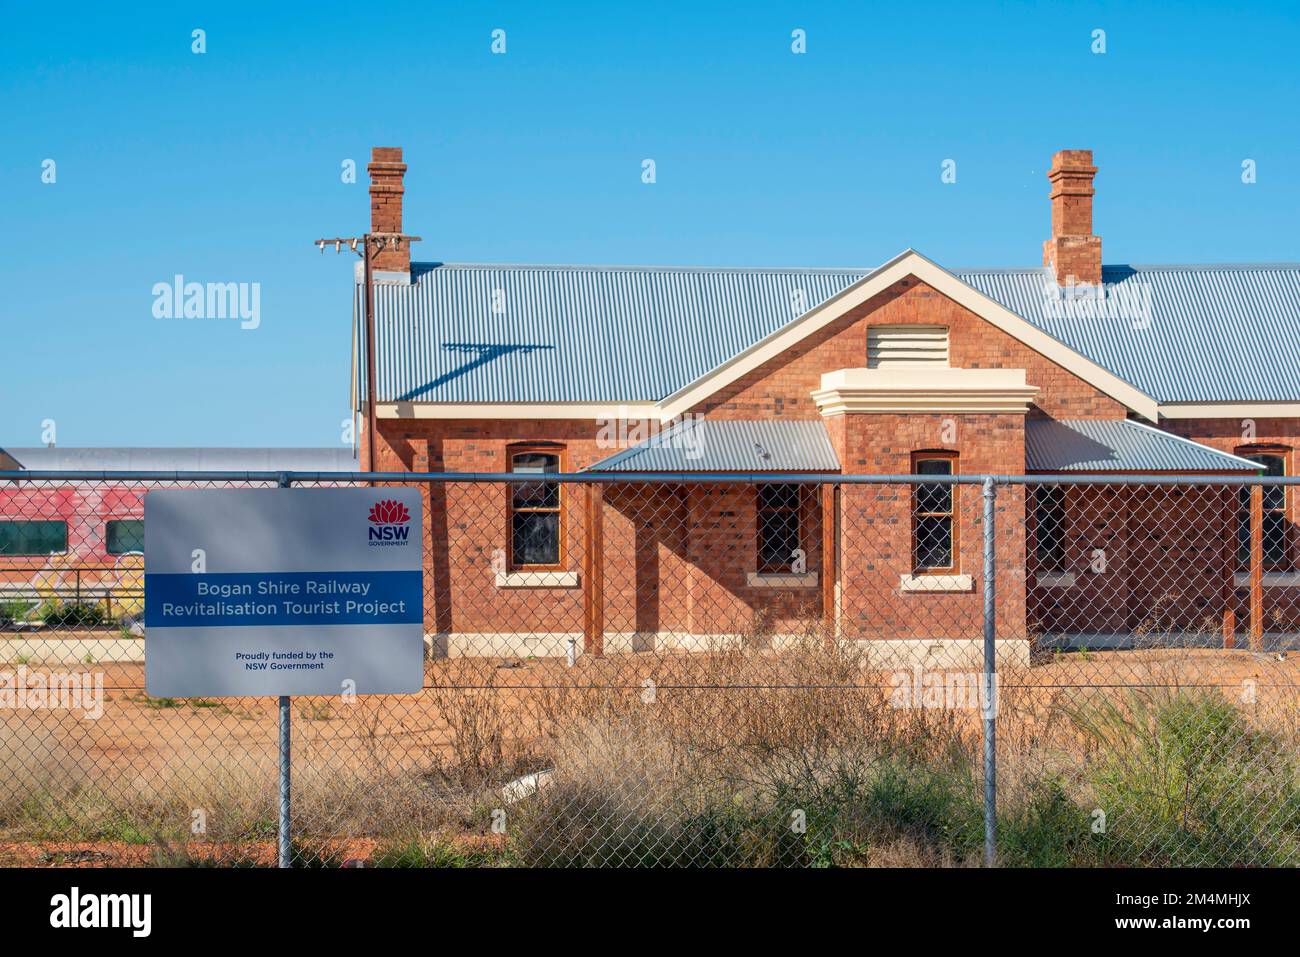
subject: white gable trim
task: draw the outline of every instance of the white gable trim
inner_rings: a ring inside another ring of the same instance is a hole
[[[1159,409],[1160,416],[1167,419],[1213,418],[1235,419],[1282,418],[1293,418],[1300,417],[1300,402],[1216,402],[1214,403],[1178,403],[1160,404]]]
[[[1151,421],[1157,421],[1157,401],[1003,307],[923,256],[909,249],[858,281],[849,288],[740,353],[662,401],[660,414],[665,420],[684,413],[739,378],[780,355],[804,339],[901,280],[912,275],[1130,409]]]
[[[492,420],[541,419],[552,420],[587,420],[597,422],[626,420],[661,419],[661,410],[659,404],[646,402],[578,403],[448,403],[403,401],[376,403],[376,416],[380,419],[427,419],[450,420],[459,419]],[[366,410],[367,402],[359,404],[362,411]]]

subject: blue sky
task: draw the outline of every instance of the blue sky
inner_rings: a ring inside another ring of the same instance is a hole
[[[1046,164],[1056,148],[1093,148],[1098,166],[1096,220],[1106,263],[1300,261],[1299,15],[1294,4],[837,4],[755,3],[743,4],[264,4],[5,4],[0,46],[0,199],[6,244],[0,263],[6,353],[0,371],[0,446],[39,445],[43,420],[55,420],[59,445],[336,445],[347,409],[351,256],[316,253],[316,236],[363,232],[369,215],[365,181],[341,183],[342,161],[366,162],[371,145],[404,146],[407,164],[406,229],[423,237],[415,258],[439,261],[873,266],[911,245],[947,267],[1037,265],[1048,226]],[[179,273],[194,281],[261,283],[261,326],[154,318],[152,287]],[[641,183],[642,159],[655,159],[657,183]],[[506,30],[506,54],[491,53],[491,31]],[[806,30],[807,53],[791,53],[793,29]],[[956,160],[957,183],[940,182],[943,160]],[[1257,183],[1241,183],[1242,160],[1256,161]],[[206,30],[206,53],[191,52],[193,29]],[[1105,30],[1106,53],[1092,53],[1092,30]],[[55,160],[56,182],[42,183],[44,160]]]

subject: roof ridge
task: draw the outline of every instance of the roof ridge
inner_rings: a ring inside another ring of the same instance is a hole
[[[166,452],[189,451],[215,452],[230,451],[282,452],[287,451],[327,451],[332,453],[338,450],[347,450],[347,446],[258,446],[248,445],[226,446],[221,445],[159,446],[30,446],[0,445],[0,451],[83,452],[148,452],[159,451]]]
[[[875,267],[859,267],[855,264],[848,267],[811,267],[807,265],[647,265],[632,263],[411,263],[411,268],[438,269],[553,269],[588,270],[608,272],[765,273],[821,273],[828,274],[872,272]]]
[[[1258,270],[1300,269],[1300,261],[1277,261],[1275,262],[1240,263],[1190,263],[1158,264],[1142,263],[1120,264],[1103,264],[1102,269],[1126,269],[1150,271],[1167,271]]]
[[[412,268],[427,271],[442,269],[544,270],[629,272],[634,271],[720,273],[770,273],[865,274],[873,271],[878,267],[848,266],[800,266],[790,265],[750,266],[687,264],[589,263],[513,263],[428,261],[411,263]],[[1300,269],[1300,261],[1271,261],[1267,262],[1159,263],[1106,263],[1101,266],[1103,271],[1131,270],[1140,271],[1293,270]],[[1018,275],[1046,273],[1046,267],[943,267],[956,276],[997,274]]]
[[[1102,265],[1103,274],[1106,270],[1160,271],[1206,271],[1229,270],[1252,270],[1259,271],[1300,269],[1300,261],[1280,261],[1276,262],[1242,263],[1169,263],[1163,264],[1141,263],[1111,263]],[[1045,273],[1047,267],[982,267],[980,268],[959,268],[951,270],[955,275],[987,275],[991,274],[1022,275]]]

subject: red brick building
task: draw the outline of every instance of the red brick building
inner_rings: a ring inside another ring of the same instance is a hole
[[[1069,474],[1292,475],[1300,425],[1300,266],[1104,266],[1092,214],[1095,173],[1090,150],[1059,151],[1049,173],[1050,227],[1041,268],[950,272],[910,249],[874,270],[830,270],[412,264],[401,215],[405,167],[398,149],[376,149],[371,165],[372,232],[388,240],[374,262],[376,469],[401,472],[822,473],[833,475]],[[887,661],[976,656],[982,618],[980,487],[830,484],[782,492],[779,486],[678,482],[555,485],[541,481],[518,492],[500,484],[433,486],[429,503],[428,631],[434,648],[450,653],[561,655],[571,638],[588,652],[707,647],[762,625],[777,640],[813,620]],[[1289,488],[1240,493],[1237,488],[1057,487],[1012,484],[998,488],[999,635],[1018,659],[1030,639],[1124,641],[1149,628],[1254,641],[1297,627],[1296,503]]]

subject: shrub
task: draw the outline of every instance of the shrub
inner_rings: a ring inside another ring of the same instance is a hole
[[[31,600],[19,599],[9,599],[0,602],[0,627],[9,627],[17,622],[25,620],[30,613],[35,603]]]
[[[45,604],[40,612],[40,616],[48,627],[91,627],[103,625],[106,619],[103,609],[97,604],[81,602],[53,602]]]
[[[394,868],[441,868],[454,869],[510,866],[515,862],[508,845],[493,838],[470,837],[462,835],[450,835],[440,832],[392,838],[379,844],[368,859],[367,866]]]
[[[511,812],[512,846],[529,866],[828,866],[894,864],[978,864],[984,839],[982,778],[979,755],[964,747],[899,748],[898,741],[876,740],[871,748],[769,738],[762,749],[701,749],[664,723],[629,717],[580,723],[557,742],[553,780]],[[1221,863],[1276,866],[1300,857],[1300,781],[1294,757],[1279,736],[1252,727],[1241,711],[1219,694],[1167,689],[1132,698],[1103,700],[1073,714],[1089,757],[1070,764],[1023,765],[1020,778],[1001,777],[998,799],[998,863],[1004,866],[1191,866]]]
[[[997,858],[999,866],[1052,867],[1076,867],[1094,865],[1099,841],[1091,831],[1092,820],[1088,811],[1071,798],[1063,781],[1055,777],[1047,777],[1031,782],[1020,800],[1006,801],[1008,806],[999,810],[997,837]]]
[[[1106,703],[1074,713],[1073,718],[1097,750],[1084,775],[1107,819],[1101,853],[1109,860],[1129,865],[1198,866],[1221,864],[1264,866],[1293,861],[1300,848],[1300,781],[1293,753],[1276,736],[1250,727],[1239,709],[1217,692],[1166,690],[1131,694],[1124,701]]]

